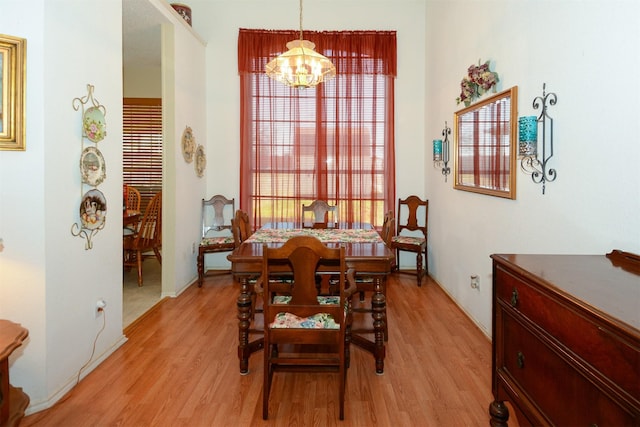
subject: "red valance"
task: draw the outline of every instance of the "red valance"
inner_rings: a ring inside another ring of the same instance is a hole
[[[378,74],[395,77],[397,73],[396,48],[396,31],[304,31],[303,38],[316,44],[316,51],[330,59],[335,66],[337,74]],[[299,31],[291,30],[268,30],[240,29],[238,40],[238,74],[251,73],[265,73],[265,63],[287,50],[286,43],[292,40],[299,39],[300,35]]]

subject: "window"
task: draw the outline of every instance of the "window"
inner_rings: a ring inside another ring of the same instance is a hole
[[[264,75],[264,65],[284,49],[285,43],[300,36],[295,32],[283,31],[240,30],[239,45],[239,68],[241,79],[241,180],[240,207],[248,212],[256,227],[272,221],[301,221],[301,206],[319,198],[339,205],[340,221],[382,224],[385,211],[393,209],[395,201],[395,181],[393,125],[393,89],[396,61],[396,45],[395,32],[309,32],[304,35],[316,44],[316,50],[330,58],[337,68],[337,78],[305,90],[292,89]]]
[[[151,98],[124,98],[123,103],[123,183],[134,187],[141,192],[141,209],[143,213],[154,194],[162,189],[162,110],[161,99]]]

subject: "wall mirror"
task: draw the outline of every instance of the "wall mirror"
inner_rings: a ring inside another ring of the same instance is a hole
[[[455,175],[455,189],[512,199],[516,199],[516,186],[517,128],[517,85],[454,113]]]

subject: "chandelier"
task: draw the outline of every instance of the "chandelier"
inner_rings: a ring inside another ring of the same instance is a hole
[[[301,89],[315,86],[334,77],[336,73],[335,67],[328,58],[316,52],[314,43],[303,39],[302,20],[302,0],[300,0],[300,36],[299,40],[292,40],[286,44],[288,51],[271,60],[265,67],[267,75],[272,78],[283,83],[288,86]]]

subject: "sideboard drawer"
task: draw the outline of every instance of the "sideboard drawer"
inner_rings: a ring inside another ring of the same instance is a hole
[[[636,426],[640,420],[635,419],[634,414],[628,412],[582,375],[561,357],[532,333],[528,328],[506,313],[503,313],[501,326],[503,333],[504,353],[498,359],[503,361],[501,370],[531,396],[536,396],[536,403],[541,411],[549,417],[555,425],[564,426],[576,425],[589,426]],[[585,407],[584,402],[590,402]]]
[[[511,411],[504,401],[510,401],[522,425],[595,426],[625,426],[640,427],[640,314],[637,307],[640,296],[640,255],[615,250],[606,255],[500,254],[492,254],[493,266],[492,348],[493,353],[492,391],[494,399],[489,406],[490,426],[507,427]]]
[[[521,279],[498,267],[496,273],[498,286],[496,290],[498,299],[530,320],[564,346],[600,372],[628,394],[628,399],[637,399],[640,394],[640,382],[637,377],[640,366],[640,354],[621,333],[611,331],[603,321],[597,324],[583,316],[573,307],[536,289]],[[615,364],[610,363],[615,360]]]

